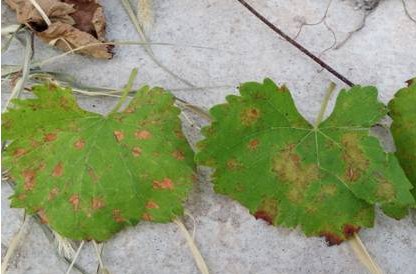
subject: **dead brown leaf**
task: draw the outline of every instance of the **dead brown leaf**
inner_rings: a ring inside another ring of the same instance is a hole
[[[96,44],[98,45],[87,47],[76,52],[102,59],[111,59],[113,55],[112,50],[113,46],[104,44],[100,45],[101,42],[105,42],[105,30],[106,24],[102,6],[95,0],[35,0],[52,23],[48,26],[36,8],[28,0],[5,0],[8,5],[16,12],[18,22],[29,26],[42,40],[63,50],[68,51],[80,47]]]

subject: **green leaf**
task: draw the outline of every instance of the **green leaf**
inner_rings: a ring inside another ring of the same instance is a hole
[[[183,203],[192,187],[194,170],[193,153],[182,133],[179,116],[180,110],[173,105],[174,97],[163,89],[143,87],[135,96],[123,112],[110,114],[106,117],[81,109],[77,104],[71,90],[51,85],[42,85],[34,88],[35,99],[14,100],[15,108],[2,115],[2,139],[12,141],[3,154],[3,167],[10,169],[10,174],[17,184],[15,193],[11,198],[13,207],[25,208],[29,213],[37,213],[56,231],[66,237],[73,239],[93,239],[102,242],[127,225],[133,225],[142,220],[161,222],[168,222],[183,212]]]
[[[212,125],[202,129],[206,139],[197,144],[200,150],[196,157],[198,163],[215,168],[214,177],[215,191],[229,196],[248,208],[255,217],[263,219],[272,224],[293,227],[300,225],[305,234],[325,236],[330,244],[337,244],[362,227],[372,227],[374,220],[374,204],[380,204],[387,213],[397,218],[402,217],[404,209],[416,202],[410,193],[411,186],[393,154],[385,153],[378,140],[369,135],[369,128],[382,118],[386,113],[385,105],[377,101],[377,90],[373,87],[354,86],[350,91],[342,90],[339,94],[334,111],[329,118],[315,127],[306,121],[298,112],[290,93],[286,87],[278,87],[269,78],[262,83],[243,83],[240,88],[240,96],[227,96],[227,103],[213,107],[210,111],[213,118]]]
[[[392,133],[397,150],[396,155],[401,165],[409,179],[413,184],[416,187],[416,78],[412,81],[409,81],[409,86],[406,88],[400,89],[396,94],[394,99],[389,103],[390,115],[392,117],[393,121],[391,128]],[[416,188],[414,188],[413,190],[413,194],[416,198]]]

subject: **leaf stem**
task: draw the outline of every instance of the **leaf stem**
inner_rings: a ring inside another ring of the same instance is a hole
[[[356,232],[353,236],[349,241],[350,245],[354,252],[357,257],[366,268],[373,274],[382,274],[383,272],[368,252],[365,246]]]
[[[134,68],[131,73],[129,77],[128,83],[122,91],[121,97],[117,104],[114,108],[110,113],[109,115],[111,115],[117,112],[122,105],[123,105],[126,100],[129,93],[132,87],[133,83],[134,80],[137,74],[137,68]]]
[[[328,88],[325,96],[323,101],[321,105],[321,108],[315,123],[314,127],[317,128],[322,121],[323,118],[327,107],[330,99],[336,87],[336,84],[332,82],[331,82]]]
[[[83,246],[85,242],[86,241],[82,241],[79,246],[78,249],[75,254],[74,257],[65,274],[67,274],[71,273],[71,271],[78,257]]]

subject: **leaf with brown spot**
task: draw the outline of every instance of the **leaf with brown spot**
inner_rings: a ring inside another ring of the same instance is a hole
[[[18,22],[29,26],[41,40],[48,44],[52,44],[58,48],[67,51],[80,47],[88,46],[75,52],[102,59],[111,59],[113,56],[112,45],[104,44],[106,42],[105,35],[105,30],[106,24],[102,6],[95,0],[35,0],[51,21],[51,24],[48,26],[35,7],[28,0],[6,0],[6,2],[12,9],[16,11]]]
[[[193,177],[194,171],[193,152],[186,140],[178,138],[176,130],[182,126],[178,116],[180,112],[174,105],[174,96],[162,89],[145,87],[136,92],[127,109],[136,110],[117,112],[106,117],[80,109],[70,89],[63,89],[51,84],[33,87],[36,98],[21,100],[14,100],[14,107],[2,115],[2,137],[4,141],[11,141],[2,154],[3,168],[8,169],[12,178],[16,181],[16,187],[11,206],[23,208],[29,213],[36,213],[40,207],[49,221],[48,225],[62,235],[71,239],[104,241],[125,226],[138,223],[144,214],[148,214],[147,220],[166,223],[183,214],[183,204],[194,182]],[[141,122],[150,118],[161,122],[155,123],[146,123],[144,127]]]
[[[402,217],[393,209],[414,206],[415,202],[410,192],[411,186],[397,162],[393,154],[385,152],[377,139],[369,134],[370,127],[376,124],[386,113],[386,107],[377,100],[377,90],[372,87],[355,86],[349,90],[343,90],[339,93],[333,113],[316,127],[312,125],[300,115],[287,88],[277,86],[269,78],[262,83],[245,83],[240,86],[240,96],[231,95],[226,97],[228,103],[215,106],[210,110],[213,120],[211,125],[202,129],[205,139],[198,144],[199,152],[196,156],[197,163],[215,168],[213,179],[216,192],[229,196],[248,208],[257,219],[262,219],[271,224],[293,228],[299,225],[307,236],[324,236],[330,244],[338,244],[362,227],[372,227],[374,220],[374,204],[380,204],[387,214],[396,218]]]

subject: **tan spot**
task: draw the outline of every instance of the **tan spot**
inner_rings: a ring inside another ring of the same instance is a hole
[[[18,148],[13,154],[13,156],[17,158],[18,157],[22,156],[27,153],[26,149],[20,148]]]
[[[142,219],[146,221],[152,221],[154,219],[153,216],[146,212],[142,214]]]
[[[175,159],[180,160],[180,161],[185,159],[184,154],[182,151],[175,150],[172,154],[172,155]]]
[[[343,158],[346,167],[344,175],[344,179],[348,182],[353,182],[358,181],[363,173],[367,170],[369,166],[369,162],[363,151],[359,148],[360,142],[360,136],[356,133],[348,133],[343,135],[342,139],[342,143],[344,147]]]
[[[79,150],[81,150],[85,145],[85,141],[82,139],[77,140],[74,144],[74,147]]]
[[[72,204],[74,212],[75,211],[77,211],[79,207],[79,198],[78,194],[74,194],[69,198],[69,202]]]
[[[40,142],[33,140],[31,144],[33,148],[35,148],[39,147],[40,143]]]
[[[156,189],[166,189],[173,190],[174,188],[174,184],[171,179],[167,178],[165,178],[161,181],[154,180],[153,183],[153,188]]]
[[[24,184],[24,188],[26,191],[30,191],[33,190],[34,187],[36,182],[35,178],[36,176],[36,172],[32,170],[25,170],[24,172],[23,170]]]
[[[128,108],[124,111],[127,113],[131,113],[135,111],[135,108],[131,107]]]
[[[315,164],[302,164],[300,161],[300,157],[294,152],[295,146],[294,144],[290,144],[283,149],[279,151],[277,155],[273,159],[273,170],[276,174],[279,181],[287,185],[288,189],[286,194],[289,200],[294,203],[301,203],[304,198],[304,192],[309,185],[314,182],[318,180],[320,175],[318,166]]]
[[[55,167],[52,173],[52,176],[55,177],[59,177],[63,175],[63,167],[61,162],[59,162]]]
[[[135,157],[139,157],[140,156],[142,151],[141,150],[139,147],[134,147],[132,151],[132,155]]]
[[[46,134],[44,137],[44,141],[46,142],[50,142],[53,141],[57,139],[57,135],[54,133],[48,133],[50,134]]]
[[[92,208],[95,209],[99,209],[104,207],[105,205],[104,200],[101,198],[96,197],[92,199]]]
[[[124,135],[123,132],[119,131],[114,131],[114,135],[117,141],[119,142],[123,140],[124,139]]]
[[[119,209],[114,209],[113,212],[113,217],[114,221],[118,223],[127,221],[126,219],[121,216],[121,210]]]
[[[41,223],[44,224],[48,224],[49,222],[48,217],[47,217],[44,209],[39,209],[37,212],[37,213],[39,216],[41,220]]]
[[[241,114],[241,120],[242,124],[248,126],[252,125],[257,122],[258,119],[260,115],[260,111],[258,109],[254,108],[248,108],[250,109],[245,109]]]
[[[141,130],[143,131],[136,131],[135,133],[135,137],[138,139],[142,140],[151,138],[151,134],[150,132],[146,130]]]
[[[257,139],[254,139],[250,141],[247,146],[249,150],[253,151],[257,149],[259,142]]]
[[[95,184],[97,182],[99,178],[98,177],[95,173],[93,169],[89,167],[88,170],[88,174],[92,179]]]
[[[48,196],[49,201],[52,201],[59,193],[59,189],[56,187],[54,187],[49,193],[49,198]]]
[[[156,202],[152,201],[148,201],[145,207],[149,209],[158,209],[159,207],[159,206]]]
[[[321,191],[323,193],[329,196],[333,196],[337,194],[338,189],[336,184],[326,184],[322,186]]]
[[[23,193],[22,193],[18,195],[17,198],[18,200],[23,201],[26,199],[27,195]]]
[[[394,201],[396,195],[396,191],[392,183],[386,179],[386,178],[381,175],[377,174],[374,174],[374,178],[375,177],[377,182],[376,191],[375,195],[379,198],[382,199],[387,202],[391,202]]]
[[[227,161],[227,166],[228,170],[233,171],[240,169],[242,166],[242,165],[238,160],[234,159],[231,159]]]

